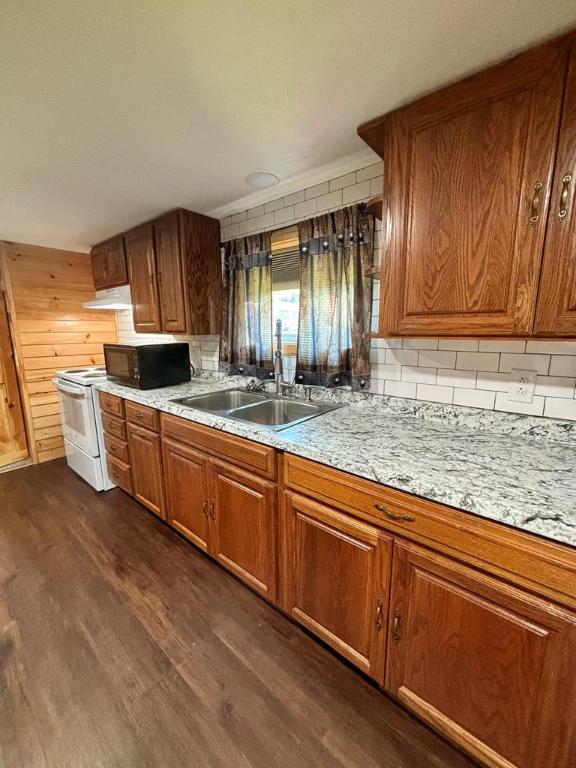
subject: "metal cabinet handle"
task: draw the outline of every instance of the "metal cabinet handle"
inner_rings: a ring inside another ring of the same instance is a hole
[[[381,503],[377,503],[373,506],[379,511],[383,513],[390,519],[395,521],[404,522],[415,522],[416,518],[412,515],[408,514],[402,514],[393,512],[385,508],[385,506]]]
[[[375,625],[377,630],[381,630],[383,625],[382,620],[383,602],[382,598],[377,600],[376,616],[376,620]]]
[[[561,221],[566,218],[568,210],[568,204],[569,190],[570,184],[572,180],[572,173],[566,173],[562,180],[562,190],[560,198],[560,208],[558,212],[558,217]]]
[[[539,178],[534,186],[534,193],[531,204],[531,208],[530,223],[535,224],[539,220],[540,212],[539,214],[540,204],[540,192],[543,187],[543,182]]]
[[[215,507],[214,500],[211,500],[210,503],[209,514],[212,519],[215,520],[215,516],[214,507]]]
[[[392,638],[396,644],[400,642],[401,638],[399,630],[400,628],[401,612],[399,609],[395,609],[393,615]]]
[[[208,503],[207,499],[204,499],[203,502],[202,507],[202,511],[205,516],[208,517]]]

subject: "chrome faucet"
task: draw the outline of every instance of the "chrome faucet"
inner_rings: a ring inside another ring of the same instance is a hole
[[[276,350],[274,354],[274,365],[275,387],[275,392],[277,396],[281,396],[285,390],[291,390],[293,385],[283,380],[283,365],[282,342],[282,322],[279,318],[276,323],[276,331],[275,335],[276,341]]]

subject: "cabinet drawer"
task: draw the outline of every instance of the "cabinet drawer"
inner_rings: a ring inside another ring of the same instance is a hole
[[[214,429],[193,423],[184,419],[162,413],[162,434],[201,450],[225,459],[239,466],[254,470],[261,475],[270,479],[274,479],[276,474],[275,453],[274,449],[245,439],[226,434]]]
[[[118,486],[128,493],[132,495],[132,486],[130,466],[126,463],[117,458],[111,454],[107,454],[107,464],[110,477]]]
[[[356,516],[377,524],[395,534],[416,541],[517,583],[571,607],[576,607],[576,550],[506,526],[430,501],[355,476],[305,459],[285,454],[284,461],[284,482],[286,487],[316,499],[329,503]]]
[[[101,391],[98,393],[99,397],[99,401],[101,409],[106,412],[119,417],[124,417],[124,401],[120,397]]]
[[[126,401],[125,406],[127,420],[131,422],[152,430],[158,432],[160,428],[159,421],[159,415],[157,410],[153,408],[129,401]]]
[[[104,432],[125,440],[127,439],[126,424],[124,420],[106,412],[102,412],[102,421]]]
[[[104,437],[105,446],[108,453],[126,463],[129,463],[128,443],[124,440],[118,438],[111,434],[107,433]]]

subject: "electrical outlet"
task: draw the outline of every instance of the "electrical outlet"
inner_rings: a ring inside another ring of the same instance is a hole
[[[516,402],[531,403],[533,402],[537,372],[516,369],[511,370],[508,400]]]

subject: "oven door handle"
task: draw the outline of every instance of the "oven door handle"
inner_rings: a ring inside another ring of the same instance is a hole
[[[87,395],[85,387],[78,386],[71,383],[68,383],[58,379],[53,379],[52,382],[58,390],[66,394],[79,399],[85,399]]]

